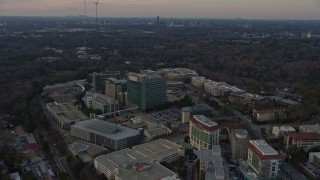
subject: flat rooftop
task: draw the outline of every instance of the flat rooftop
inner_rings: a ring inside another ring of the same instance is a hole
[[[230,94],[233,95],[246,98],[250,98],[258,100],[260,100],[264,99],[264,97],[256,94],[247,93],[243,92],[235,92]]]
[[[268,144],[263,140],[250,140],[250,141],[246,143],[248,148],[255,154],[259,157],[260,160],[280,160],[284,158],[283,155],[282,155],[276,151],[273,147]]]
[[[128,81],[126,80],[121,80],[114,78],[107,78],[107,80],[111,81],[115,84],[124,84]]]
[[[184,154],[184,150],[181,146],[177,144],[164,139],[160,139],[136,146],[131,149],[125,149],[108,154],[96,157],[95,160],[110,170],[114,170],[115,168],[119,168],[119,172],[117,176],[123,179],[145,179],[143,180],[152,179],[160,179],[169,176],[174,176],[173,172],[159,164],[158,163],[164,158],[176,153]],[[149,166],[151,166],[143,170],[138,171],[135,167],[136,165],[142,166],[142,164]]]
[[[282,126],[278,127],[280,126],[276,126],[272,128],[277,128],[281,131],[295,131],[295,129],[293,127],[289,126]]]
[[[263,140],[250,140],[250,143],[255,147],[264,155],[277,155],[278,153],[277,151]]]
[[[134,73],[130,72],[129,74],[128,72],[128,79],[132,81],[141,82],[145,80],[154,79],[164,79],[164,77],[160,75],[156,74],[152,74],[140,73]]]
[[[72,81],[63,83],[59,83],[51,85],[46,85],[43,89],[44,91],[57,88],[65,88],[65,87],[78,85],[83,86],[86,82],[86,80],[74,80],[76,81]]]
[[[101,135],[102,136],[117,140],[122,139],[133,136],[139,135],[139,131],[134,129],[128,128],[120,125],[116,125],[116,124],[101,120],[93,119],[89,119],[91,120],[87,120],[78,122],[71,126],[71,128],[75,128]]]
[[[212,127],[218,125],[217,123],[209,119],[203,115],[193,115],[193,117],[195,120],[208,127]]]
[[[68,145],[68,148],[74,151],[79,151],[84,150],[88,152],[89,154],[94,155],[95,155],[108,150],[107,148],[100,146],[84,141],[78,140],[80,141],[76,141],[73,143]]]
[[[158,163],[157,162],[147,161],[145,162],[138,162],[132,165],[127,166],[127,168],[122,170],[117,176],[121,179],[125,180],[129,179],[148,180],[155,180],[164,178],[171,177],[175,176],[175,173]],[[142,170],[138,170],[139,166],[142,166],[139,164],[144,164],[142,165],[146,167],[141,167],[143,168]]]
[[[300,127],[301,127],[308,130],[308,131],[315,132],[319,134],[320,134],[320,125],[300,125]]]
[[[320,134],[319,134],[315,132],[290,132],[286,134],[288,135],[287,136],[290,138],[297,140],[320,140]]]
[[[68,123],[79,120],[84,120],[88,118],[84,113],[79,110],[77,110],[75,106],[71,103],[48,103],[47,106],[49,111],[54,114],[61,120]]]
[[[170,133],[172,132],[169,128],[165,127],[156,127],[154,128],[150,128],[143,130],[149,133],[151,135],[156,135],[164,133],[162,132]]]

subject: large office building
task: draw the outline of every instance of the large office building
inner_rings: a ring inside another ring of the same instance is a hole
[[[221,155],[221,149],[220,145],[213,145],[212,149],[201,149],[200,152],[200,161],[199,166],[200,164],[199,170],[200,178],[198,179],[211,180],[225,180],[230,179],[227,166],[224,165],[222,156]]]
[[[281,161],[284,157],[278,152],[263,140],[250,140],[247,144],[248,150],[248,154],[247,161],[242,161],[240,164],[240,170],[245,179],[254,179],[264,180],[275,179],[279,178],[280,174],[280,169]]]
[[[49,103],[46,105],[47,109],[51,114],[53,118],[57,123],[63,130],[69,130],[71,125],[79,121],[88,119],[88,118],[84,113],[77,109],[76,108],[72,103],[59,103],[53,102],[55,103]]]
[[[287,133],[284,137],[284,143],[286,148],[288,148],[292,146],[296,146],[300,148],[301,147],[305,149],[306,150],[308,150],[313,147],[320,146],[320,134],[319,134],[315,132],[289,132],[291,133]]]
[[[71,136],[75,137],[79,139],[93,143],[113,150],[118,150],[131,147],[140,143],[142,136],[142,131],[128,128],[120,125],[115,124],[105,121],[94,119],[78,122],[71,126]]]
[[[184,156],[185,151],[183,147],[175,143],[162,139],[157,140],[136,146],[130,149],[124,149],[119,151],[96,157],[94,161],[94,166],[98,172],[103,174],[110,180],[125,180],[129,179],[158,180],[164,180],[168,179],[173,180],[177,180],[177,175],[173,172],[160,164],[162,162],[170,163],[176,161],[179,157]]]
[[[93,91],[97,93],[105,94],[105,87],[106,79],[109,78],[115,78],[120,79],[120,72],[118,71],[105,71],[107,72],[103,72],[99,73],[95,72],[92,73],[93,81]]]
[[[249,140],[248,134],[247,130],[241,129],[233,129],[231,131],[230,138],[231,144],[232,158],[235,162],[236,161],[240,159],[245,160],[247,159],[247,148],[246,144]]]
[[[128,79],[127,83],[128,85],[127,94],[128,102],[132,104],[137,105],[140,109],[144,111],[148,109],[152,109],[155,106],[163,104],[167,102],[166,89],[166,82],[165,78],[159,75],[140,74],[136,73],[129,73],[128,75]]]
[[[124,106],[126,101],[127,83],[127,80],[119,80],[115,78],[107,78],[105,84],[105,94],[110,97],[115,98],[119,101],[119,105],[122,106]]]
[[[87,92],[85,96],[83,97],[83,101],[84,101],[87,108],[90,109],[95,109],[93,110],[100,109],[103,114],[108,113],[114,112],[115,110],[119,110],[119,105],[118,100],[109,96],[107,96],[103,94],[97,93]]]
[[[220,126],[215,122],[209,119],[202,115],[194,115],[191,120],[190,123],[189,129],[190,143],[192,146],[198,149],[202,148],[205,149],[212,149],[212,145],[217,145],[219,144]]]

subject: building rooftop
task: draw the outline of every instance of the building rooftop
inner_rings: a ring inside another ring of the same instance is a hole
[[[152,136],[161,134],[165,132],[166,134],[167,132],[167,134],[172,132],[170,129],[164,126],[157,126],[159,127],[150,128],[143,130],[148,133]]]
[[[68,148],[76,154],[76,152],[81,151],[85,151],[89,153],[89,154],[93,156],[105,151],[109,150],[108,149],[101,146],[96,145],[88,142],[82,141],[78,140],[80,141],[77,141],[73,143],[68,145]]]
[[[77,110],[75,106],[71,103],[58,103],[54,102],[56,103],[48,103],[47,105],[48,109],[62,120],[65,122],[71,122],[79,120],[83,120],[88,118],[84,113],[79,110]]]
[[[215,122],[209,119],[202,115],[193,115],[192,122],[193,123],[197,125],[202,127],[207,130],[210,131],[214,130],[218,128],[218,124]]]
[[[301,125],[299,126],[309,131],[310,132],[315,132],[319,134],[320,134],[320,125],[318,124],[314,125]]]
[[[281,131],[295,131],[295,129],[293,127],[289,126],[282,126],[278,127],[280,126],[276,126],[272,128],[277,128]]]
[[[155,79],[164,79],[164,77],[160,75],[156,74],[152,74],[140,73],[134,73],[130,72],[129,74],[128,72],[128,79],[132,81],[141,82],[146,80]]]
[[[259,150],[263,155],[277,155],[278,153],[277,151],[263,140],[251,140],[250,143],[255,146],[255,148]]]
[[[246,127],[246,126],[242,124],[238,123],[230,123],[227,125],[227,129],[230,134],[232,130],[235,129],[244,129],[245,131]]]
[[[242,92],[235,92],[230,94],[234,95],[246,98],[252,98],[257,100],[261,100],[265,98],[265,97],[255,94],[248,93]]]
[[[243,139],[248,139],[248,131],[243,129],[235,129],[231,131],[234,131],[234,134],[236,138]]]
[[[24,143],[26,144],[21,144],[21,147],[23,151],[36,150],[40,149],[40,146],[39,145],[35,143],[30,143],[32,144],[28,143]]]
[[[285,107],[268,107],[270,108],[265,108],[255,109],[253,110],[260,114],[265,114],[277,112],[282,111],[286,111],[289,109]]]
[[[100,93],[97,93],[87,92],[85,97],[87,98],[90,97],[96,102],[103,105],[108,104],[109,104],[109,105],[114,103],[114,98]],[[116,102],[117,104],[117,99]]]
[[[115,84],[124,84],[128,81],[126,80],[121,80],[114,78],[107,78],[107,80],[109,80],[113,82]]]
[[[138,162],[133,165],[127,165],[124,169],[120,169],[118,174],[116,176],[123,180],[130,179],[136,179],[151,180],[158,179],[167,178],[168,176],[173,177],[175,176],[175,173],[158,163],[156,162],[149,161],[145,162]]]
[[[246,143],[248,148],[252,150],[261,160],[282,159],[283,158],[281,154],[274,149],[273,147],[268,144],[263,140],[250,140],[250,141]]]
[[[160,72],[169,73],[175,73],[181,75],[191,75],[198,76],[198,74],[195,70],[184,68],[163,68],[165,69],[161,69],[157,70]]]
[[[211,114],[213,114],[212,110],[210,108],[203,104],[197,104],[199,105],[188,107],[184,107],[180,110],[182,111],[185,112],[193,112],[206,111],[210,111]]]
[[[297,140],[320,140],[320,134],[319,134],[315,132],[290,132],[286,134],[288,135],[287,136],[290,138]]]
[[[234,86],[232,86],[228,84],[225,82],[208,81],[207,81],[204,85],[206,86],[210,86],[215,88],[224,89],[228,90],[232,92],[244,92],[243,90],[238,88]]]
[[[84,130],[85,131],[90,132],[101,135],[101,136],[108,137],[112,139],[116,139],[117,140],[126,138],[132,136],[139,135],[139,131],[134,129],[129,128],[119,125],[114,124],[109,122],[95,119],[89,119],[91,120],[87,120],[78,122],[71,126],[71,128],[75,128]]]
[[[61,83],[50,85],[45,86],[43,89],[44,92],[53,91],[57,91],[55,90],[62,91],[66,91],[68,88],[73,87],[79,86],[80,87],[79,91],[81,92],[85,90],[84,86],[83,86],[86,82],[86,80],[77,80],[68,82],[65,83]]]
[[[159,179],[175,175],[175,173],[164,167],[158,163],[164,158],[176,153],[184,152],[182,146],[164,139],[159,139],[147,143],[135,146],[131,149],[125,149],[108,154],[96,157],[95,161],[97,161],[109,169],[113,170],[117,168],[120,172],[116,175],[122,179],[145,179],[143,180],[152,179]]]

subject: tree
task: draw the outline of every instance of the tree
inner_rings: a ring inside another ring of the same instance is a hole
[[[37,178],[31,173],[33,172],[29,172],[27,171],[23,173],[22,172],[21,178],[24,180],[37,180]]]
[[[3,180],[10,180],[11,179],[9,175],[0,173],[0,179]]]
[[[68,180],[69,176],[67,173],[62,172],[61,171],[58,175],[59,180]]]
[[[95,109],[94,112],[96,115],[100,115],[103,114],[102,110],[98,109]]]
[[[190,143],[190,137],[189,136],[185,136],[184,139],[185,144],[186,143]]]
[[[26,131],[30,133],[32,133],[34,130],[35,126],[34,122],[30,117],[26,117],[23,122],[23,126]]]

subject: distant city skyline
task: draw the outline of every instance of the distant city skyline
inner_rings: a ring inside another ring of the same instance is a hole
[[[261,19],[320,19],[320,0],[120,0],[99,0],[98,13],[100,17],[154,17],[158,16],[162,17],[197,18],[238,18]],[[59,16],[80,15],[84,15],[84,0],[10,0],[0,0],[0,16]],[[95,11],[94,0],[87,0],[87,16],[95,16]]]

